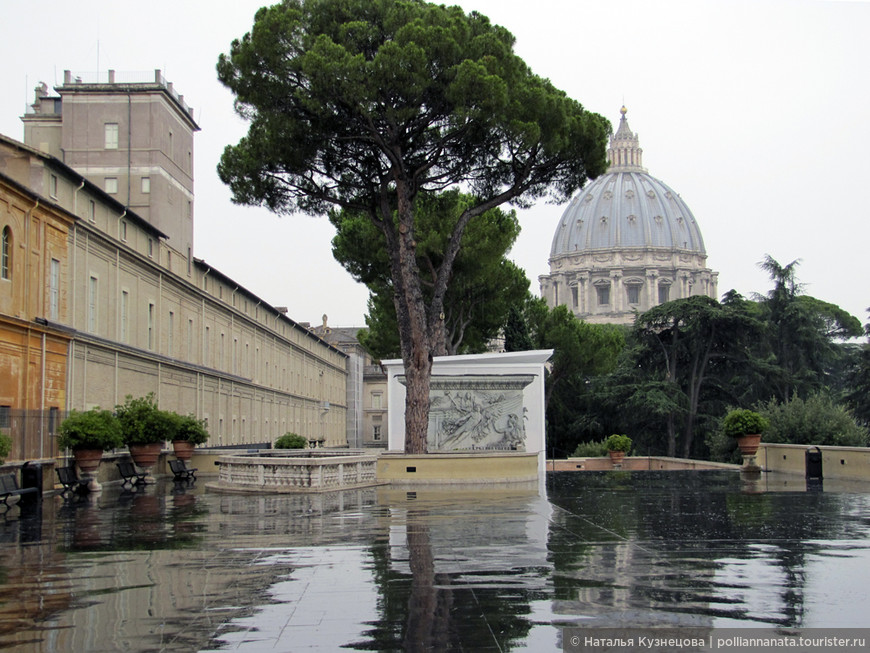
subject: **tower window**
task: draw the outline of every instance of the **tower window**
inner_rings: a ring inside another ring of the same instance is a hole
[[[598,303],[599,306],[606,306],[610,305],[610,288],[609,284],[596,287]]]
[[[641,286],[637,285],[627,285],[627,296],[629,304],[640,304],[640,294]]]
[[[11,279],[12,236],[10,226],[3,227],[2,236],[2,249],[0,249],[0,278],[7,280]]]
[[[141,177],[141,192],[144,194],[149,194],[151,190],[151,182],[150,177]]]
[[[119,140],[119,127],[118,123],[105,123],[105,141],[104,139],[105,149],[118,149]]]
[[[105,191],[110,194],[116,194],[118,191],[118,179],[114,177],[106,177],[105,180]]]

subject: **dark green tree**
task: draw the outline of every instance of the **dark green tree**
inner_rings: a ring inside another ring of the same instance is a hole
[[[613,325],[594,325],[578,320],[564,304],[550,309],[544,300],[529,295],[520,310],[516,309],[513,314],[510,339],[506,328],[506,350],[519,343],[524,349],[554,349],[549,363],[545,386],[545,397],[548,447],[551,453],[571,453],[584,432],[583,414],[575,409],[582,404],[581,397],[588,393],[592,380],[612,370],[625,343],[623,328]]]
[[[870,427],[870,322],[865,327],[865,333],[869,341],[854,348],[851,357],[851,365],[847,373],[847,389],[845,399],[846,404],[851,410],[857,420],[866,427]]]
[[[773,396],[781,402],[788,402],[794,396],[806,397],[828,385],[829,374],[833,368],[840,367],[844,351],[840,344],[844,339],[861,336],[863,331],[860,321],[836,305],[802,294],[803,286],[797,280],[796,272],[799,259],[783,266],[767,254],[759,266],[769,274],[774,286],[765,297],[759,297],[767,330],[758,353],[764,382],[758,399],[766,399]]]
[[[546,195],[563,202],[588,180],[605,171],[609,123],[534,74],[513,51],[514,36],[478,13],[412,0],[289,0],[257,11],[252,31],[232,43],[229,54],[221,55],[217,66],[219,79],[234,93],[237,112],[250,123],[247,135],[224,151],[217,172],[231,188],[234,202],[265,206],[278,213],[304,212],[320,216],[331,209],[343,209],[364,215],[383,232],[389,262],[407,384],[405,418],[406,452],[425,453],[432,357],[446,351],[443,315],[446,293],[465,227],[471,221],[503,203],[526,205]],[[461,213],[446,241],[443,262],[427,302],[417,264],[416,202],[421,193],[434,193],[455,187],[466,189],[476,200]]]
[[[464,229],[460,250],[454,262],[452,278],[445,295],[443,323],[447,355],[483,352],[488,342],[496,336],[504,323],[510,306],[522,300],[528,292],[529,282],[523,270],[505,258],[521,230],[514,211],[506,212],[496,208],[481,215]],[[338,231],[333,241],[333,255],[356,279],[366,284],[370,291],[369,310],[366,321],[368,328],[360,340],[376,358],[393,358],[401,355],[395,298],[383,234],[365,215],[344,210],[331,212],[330,219]],[[441,268],[446,242],[457,219],[475,199],[456,191],[418,196],[416,217],[417,233],[416,260],[424,294],[429,302]]]
[[[634,328],[638,349],[637,370],[643,370],[644,378],[632,394],[630,402],[664,417],[667,442],[667,455],[676,456],[678,438],[682,457],[689,457],[693,451],[696,422],[705,387],[714,384],[724,387],[728,380],[717,374],[718,369],[727,369],[727,360],[740,356],[746,339],[756,324],[746,313],[733,306],[724,305],[707,296],[694,296],[661,304],[637,317]]]

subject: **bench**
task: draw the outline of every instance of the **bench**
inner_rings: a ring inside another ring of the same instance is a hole
[[[126,461],[128,462],[120,462],[116,463],[120,474],[122,478],[122,487],[126,487],[129,483],[131,488],[141,483],[144,485],[147,474],[146,472],[139,472],[132,462]]]
[[[8,511],[11,506],[7,503],[9,499],[16,496],[21,496],[28,495],[32,493],[38,493],[39,489],[35,487],[20,488],[18,484],[16,473],[5,473],[0,475],[0,499]]]
[[[197,468],[188,468],[184,460],[170,460],[169,463],[170,468],[174,475],[174,481],[195,481]]]
[[[65,495],[69,492],[76,494],[83,494],[89,492],[89,480],[85,479],[79,478],[77,474],[74,466],[67,466],[65,467],[59,467],[55,470],[58,476],[59,481],[63,487],[61,494]]]

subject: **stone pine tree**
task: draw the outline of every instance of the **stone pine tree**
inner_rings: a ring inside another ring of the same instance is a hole
[[[219,56],[217,77],[234,93],[236,110],[250,124],[247,136],[225,150],[217,170],[238,203],[265,206],[278,213],[326,214],[331,208],[363,213],[383,232],[390,267],[407,388],[405,412],[406,453],[425,453],[432,359],[444,341],[442,318],[445,294],[466,224],[490,209],[509,202],[522,207],[543,196],[564,202],[588,180],[605,171],[609,123],[534,74],[513,51],[514,37],[480,14],[414,0],[289,0],[258,10],[251,31],[231,44],[229,53]],[[458,187],[476,198],[457,219],[445,244],[442,265],[427,301],[415,260],[416,239],[415,208],[419,194]]]
[[[494,208],[479,216],[467,226],[463,233],[460,250],[453,263],[452,275],[444,300],[443,343],[435,343],[435,354],[480,353],[497,336],[512,305],[523,300],[530,285],[525,272],[505,257],[521,231],[515,212]],[[375,358],[398,358],[401,354],[391,273],[382,232],[366,216],[343,210],[330,212],[330,221],[335,225],[337,233],[333,240],[333,255],[353,276],[370,288],[369,311],[365,319],[369,329],[360,332],[360,341]],[[443,261],[445,242],[451,235],[455,221],[476,198],[454,191],[436,194],[420,194],[416,204],[415,220],[417,264],[425,299],[428,304]]]

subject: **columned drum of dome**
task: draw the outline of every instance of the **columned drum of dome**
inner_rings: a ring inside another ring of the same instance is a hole
[[[563,214],[554,236],[549,261],[551,274],[540,277],[542,295],[550,306],[567,305],[579,318],[596,323],[631,323],[636,315],[667,301],[696,295],[717,296],[717,273],[707,268],[707,256],[700,229],[690,209],[677,193],[642,168],[642,154],[637,135],[630,130],[626,118],[627,110],[622,106],[619,128],[611,139],[608,156],[611,164],[609,170],[575,196]]]

